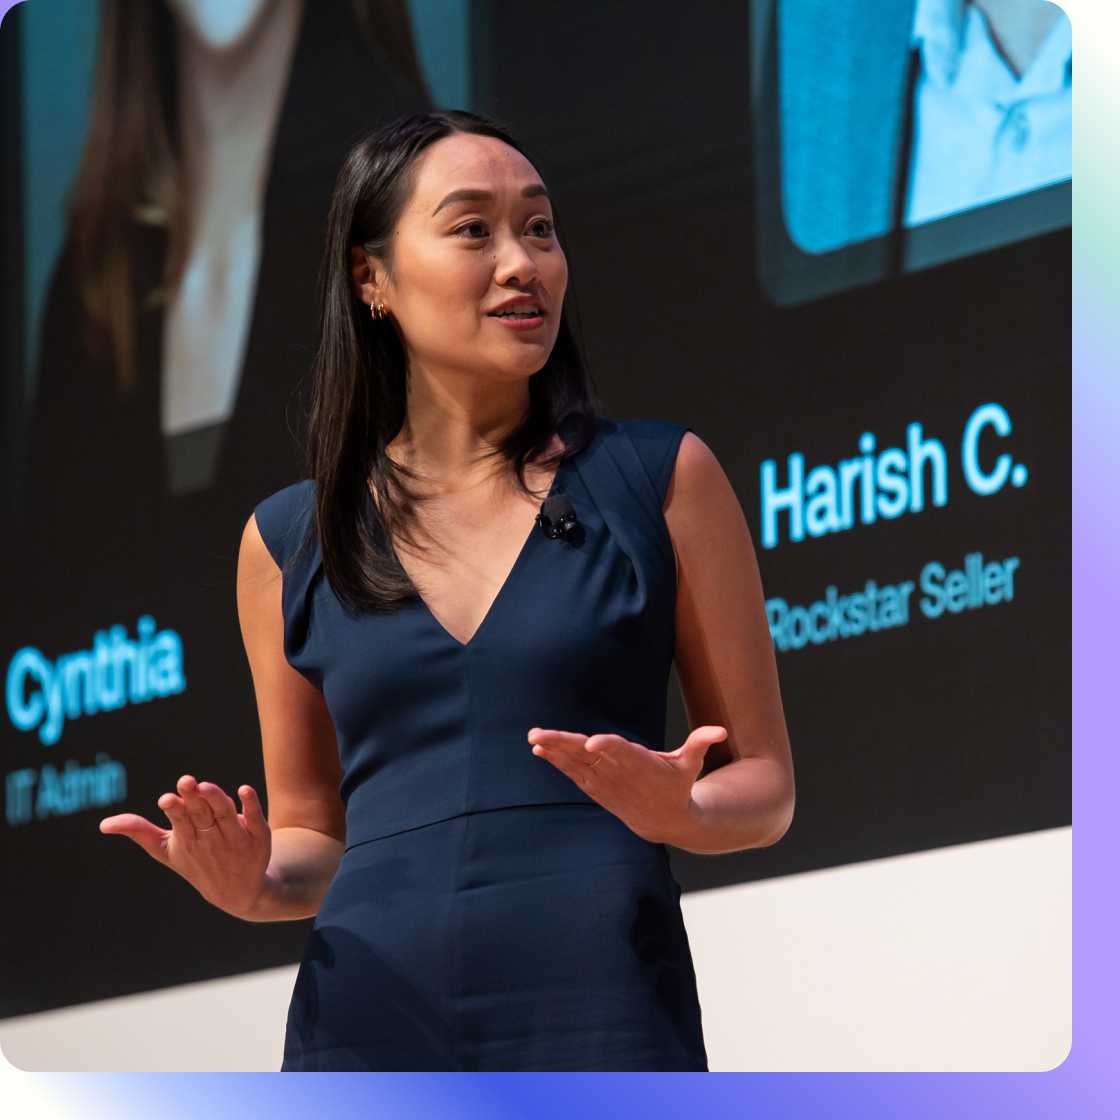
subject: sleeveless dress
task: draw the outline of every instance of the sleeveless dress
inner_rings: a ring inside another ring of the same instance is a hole
[[[313,520],[313,479],[300,481],[265,498],[255,509],[259,530],[283,574],[284,653],[289,663],[322,690],[337,733],[346,817],[346,849],[313,923],[288,1008],[281,1070],[432,1070],[703,1071],[708,1069],[692,958],[666,847],[643,840],[551,763],[530,753],[530,727],[621,735],[653,750],[665,750],[666,692],[674,648],[675,560],[662,506],[685,426],[664,420],[599,418],[592,444],[560,464],[549,493],[567,495],[579,519],[576,532],[551,539],[535,524],[489,612],[466,644],[451,636],[419,597],[396,612],[364,615],[345,611],[323,575],[315,533],[298,547]]]

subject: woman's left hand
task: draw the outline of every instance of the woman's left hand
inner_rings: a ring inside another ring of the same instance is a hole
[[[593,799],[621,819],[635,834],[653,843],[673,843],[673,837],[681,835],[697,811],[691,792],[709,746],[727,738],[727,728],[708,724],[695,728],[681,746],[672,751],[655,751],[616,734],[604,733],[591,735],[534,727],[527,733],[532,752],[562,771]]]

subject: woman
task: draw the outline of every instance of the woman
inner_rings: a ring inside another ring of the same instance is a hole
[[[334,189],[320,280],[320,325],[306,479],[263,499],[245,525],[238,566],[238,611],[261,718],[269,815],[250,786],[239,786],[242,813],[219,786],[185,775],[158,803],[173,825],[166,831],[135,816],[114,826],[191,882],[215,906],[254,922],[316,917],[289,1006],[283,1070],[707,1070],[693,964],[665,844],[713,854],[774,843],[789,825],[793,804],[792,766],[755,559],[738,500],[707,446],[679,424],[599,417],[562,309],[569,271],[544,183],[519,145],[500,126],[468,112],[409,115],[361,140],[348,152]],[[664,751],[665,690],[674,644],[691,723],[707,717],[677,750]],[[619,316],[641,296],[625,278],[619,288]]]

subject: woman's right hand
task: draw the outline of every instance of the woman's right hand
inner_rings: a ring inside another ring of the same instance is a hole
[[[123,813],[100,820],[101,833],[125,835],[139,845],[149,856],[180,874],[209,902],[236,917],[248,917],[268,883],[267,872],[272,850],[271,830],[253,787],[242,785],[238,791],[243,811],[239,813],[233,800],[216,783],[198,782],[190,775],[181,776],[177,784],[177,793],[164,793],[156,802],[173,826],[164,830],[139,814]]]

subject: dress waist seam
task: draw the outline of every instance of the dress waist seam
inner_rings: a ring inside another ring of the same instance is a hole
[[[450,821],[483,813],[498,812],[513,809],[553,806],[577,806],[602,812],[608,812],[604,807],[593,801],[573,799],[569,801],[552,800],[537,802],[523,802],[463,811],[414,824],[404,825],[371,835],[360,832],[351,840],[348,834],[344,852],[361,845],[390,838],[404,833],[445,823]]]

